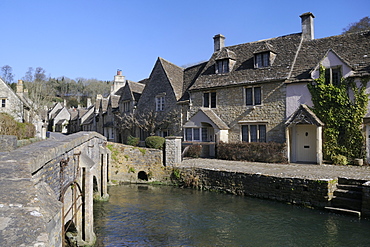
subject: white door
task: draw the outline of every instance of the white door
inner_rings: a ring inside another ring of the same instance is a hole
[[[300,124],[296,125],[296,146],[297,162],[310,162],[315,163],[317,162],[316,155],[316,126],[314,125],[298,125]]]

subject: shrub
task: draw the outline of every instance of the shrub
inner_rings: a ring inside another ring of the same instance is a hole
[[[34,125],[30,123],[17,123],[17,138],[20,139],[26,139],[33,138],[35,135],[36,130]]]
[[[140,141],[141,140],[137,137],[134,137],[130,135],[129,137],[128,135],[127,141],[127,145],[136,146],[138,146]]]
[[[25,139],[33,138],[34,137],[36,132],[35,127],[33,124],[29,123],[20,123],[14,120],[14,118],[8,114],[4,113],[0,113],[0,135],[16,135],[18,140]]]
[[[145,139],[145,143],[146,147],[151,148],[159,149],[163,149],[164,144],[165,142],[165,138],[158,136],[150,136]]]
[[[342,155],[338,154],[339,155],[334,155],[331,157],[333,164],[338,165],[347,165],[348,163],[348,161],[346,157]]]
[[[244,143],[221,143],[217,145],[217,158],[221,159],[230,160],[247,161],[256,162],[279,163],[287,163],[286,151],[285,144],[278,143],[272,142],[267,143],[257,142],[248,143],[242,142]]]
[[[184,155],[186,157],[199,158],[201,156],[202,150],[202,146],[198,144],[194,144],[196,145],[191,145],[187,147],[186,146],[187,150]]]

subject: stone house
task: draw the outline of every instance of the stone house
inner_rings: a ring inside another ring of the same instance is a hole
[[[16,121],[21,122],[30,122],[30,113],[31,107],[24,97],[23,82],[19,79],[17,86],[17,92],[14,92],[7,83],[0,78],[0,112],[3,112],[13,116]]]
[[[28,97],[28,91],[24,87],[22,80],[18,80],[16,87],[16,93],[11,89],[9,85],[0,78],[0,111],[8,114],[12,116],[16,121],[21,122],[27,122],[32,123],[35,127],[36,133],[36,137],[45,138],[45,129],[43,129],[45,117],[40,116],[32,107],[31,101]]]
[[[156,135],[164,137],[171,135],[177,135],[181,134],[182,126],[188,114],[189,95],[187,91],[188,87],[193,83],[200,68],[202,68],[202,65],[197,65],[184,69],[162,58],[158,58],[151,73],[149,78],[145,81],[145,87],[142,92],[140,99],[137,104],[136,112],[140,121],[146,121],[147,125],[151,125],[151,127],[146,129],[142,128],[140,130],[140,140],[143,141],[150,135]]]
[[[81,125],[81,130],[84,131],[96,131],[96,124],[95,105],[91,105],[91,106],[87,108],[85,114],[82,115],[80,119]]]
[[[322,163],[322,128],[323,124],[307,106],[312,106],[311,97],[306,85],[317,78],[320,64],[326,67],[331,80],[337,80],[342,76],[348,76],[361,77],[369,75],[370,69],[370,45],[369,32],[365,32],[318,39],[314,39],[313,13],[306,13],[301,15],[302,32],[264,40],[226,47],[224,43],[225,37],[219,34],[214,37],[214,52],[188,90],[190,96],[188,104],[190,117],[184,125],[183,137],[185,141],[196,142],[271,142],[286,143],[288,148],[288,159],[292,162],[305,162]]]
[[[122,143],[126,143],[128,135],[135,136],[139,135],[135,126],[131,126],[134,122],[128,123],[130,122],[126,120],[129,116],[133,117],[139,100],[141,96],[147,80],[143,80],[138,82],[127,81],[125,85],[120,92],[118,105],[118,109],[114,112],[115,116],[115,126],[117,131],[116,136],[118,140],[116,142]]]

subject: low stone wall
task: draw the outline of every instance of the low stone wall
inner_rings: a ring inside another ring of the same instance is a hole
[[[365,217],[370,218],[370,181],[365,183],[361,186],[363,186],[362,193],[362,215]]]
[[[17,137],[12,135],[0,135],[0,148],[1,152],[14,150],[15,149],[17,148]]]
[[[172,168],[163,165],[163,153],[161,150],[155,149],[136,147],[117,143],[109,142],[107,146],[111,152],[111,157],[109,167],[109,182],[114,184],[123,183],[135,183],[158,182],[164,183],[169,182],[169,178]]]
[[[315,207],[324,207],[328,205],[328,201],[332,198],[333,192],[336,188],[337,180],[329,180],[325,179],[321,180],[311,180],[299,178],[280,177],[268,176],[264,175],[243,173],[194,168],[182,168],[178,177],[180,181],[184,186],[197,187],[201,189],[217,191],[230,193],[238,195],[244,195],[273,200]]]

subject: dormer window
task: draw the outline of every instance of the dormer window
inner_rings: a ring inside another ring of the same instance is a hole
[[[218,74],[222,74],[230,72],[229,71],[229,59],[224,59],[216,61],[217,71],[216,73]]]
[[[225,74],[231,72],[235,64],[236,58],[236,56],[234,52],[229,50],[225,48],[223,48],[219,53],[215,59],[216,60],[215,71],[216,74]]]
[[[266,42],[264,43],[262,43],[254,52],[254,67],[257,68],[261,68],[268,67],[272,65],[274,60],[276,56],[276,53],[273,46],[270,44]]]
[[[269,67],[270,65],[270,52],[263,52],[261,53],[255,54],[255,60],[254,58],[255,64],[255,68]]]
[[[338,86],[340,83],[342,75],[341,70],[341,66],[337,66],[335,67],[325,68],[325,82],[328,84],[332,84]]]

